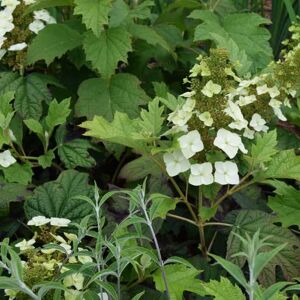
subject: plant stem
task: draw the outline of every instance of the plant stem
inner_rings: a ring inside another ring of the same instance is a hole
[[[146,221],[151,233],[153,240],[157,253],[159,261],[159,265],[162,275],[163,280],[165,287],[166,295],[168,300],[171,300],[170,295],[169,289],[166,276],[164,265],[164,262],[162,258],[160,249],[158,241],[156,237],[156,235],[152,225],[152,221],[151,221],[149,216],[147,210],[145,203],[145,194],[143,190],[141,197],[140,198],[140,204],[144,214]]]
[[[193,225],[198,227],[198,224],[194,222],[194,221],[184,217],[169,213],[166,215],[172,218],[184,221],[188,223],[193,224]]]
[[[204,225],[200,220],[199,225],[199,231],[201,247],[201,251],[204,258],[206,260],[208,259],[208,255],[207,250],[205,238]]]
[[[220,226],[233,227],[233,225],[231,224],[219,222],[210,222],[206,223],[203,225],[204,227],[209,226]]]
[[[156,160],[152,155],[151,157],[155,163],[156,162],[161,169],[166,175],[169,179],[176,190],[180,196],[187,207],[194,221],[197,225],[200,238],[201,247],[201,251],[205,259],[207,259],[208,258],[206,245],[205,244],[205,235],[203,223],[199,219],[195,213],[193,208],[191,204],[189,202],[187,198],[180,188],[172,176],[171,178],[167,173],[165,169],[160,163],[160,162]]]

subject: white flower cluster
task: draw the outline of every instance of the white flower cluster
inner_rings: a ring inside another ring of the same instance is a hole
[[[287,96],[284,102],[278,100],[277,97],[281,95],[280,89],[275,85],[269,86],[264,82],[268,74],[264,74],[260,76],[257,76],[250,80],[243,80],[236,78],[238,85],[234,91],[226,95],[228,102],[228,106],[225,110],[225,113],[232,118],[232,122],[229,125],[230,128],[237,130],[244,130],[243,136],[253,140],[255,132],[266,132],[268,129],[267,123],[258,112],[254,113],[249,121],[245,119],[240,108],[258,101],[257,96],[264,95],[269,97],[268,104],[280,121],[287,121],[281,110],[284,105],[290,106]],[[295,90],[291,89],[283,92],[286,96],[291,95],[293,98],[296,94]],[[254,88],[255,93],[251,92]]]
[[[63,273],[71,270],[72,269],[62,265],[64,259],[68,256],[68,264],[76,264],[80,263],[83,265],[94,262],[93,261],[92,257],[88,255],[87,250],[78,247],[78,254],[74,255],[74,251],[72,249],[72,241],[78,241],[78,238],[76,234],[63,232],[64,237],[56,234],[49,232],[53,239],[51,245],[56,244],[57,246],[42,248],[34,247],[38,235],[36,232],[31,240],[23,240],[15,245],[15,247],[20,249],[20,252],[24,254],[29,251],[35,251],[35,252],[30,252],[30,256],[34,258],[36,252],[38,259],[36,263],[38,266],[42,265],[48,272],[53,273],[58,269]],[[64,299],[72,300],[84,293],[82,292],[85,278],[83,274],[79,272],[76,272],[64,277],[63,284],[66,289],[64,293]],[[31,226],[35,226],[39,227],[48,224],[57,227],[67,227],[71,221],[65,218],[47,218],[44,216],[35,216],[27,224]],[[18,293],[18,290],[6,289],[5,294],[11,299],[15,299]],[[26,273],[27,261],[22,261],[23,267]],[[102,296],[103,300],[108,299],[108,295],[104,292]],[[65,254],[65,256],[58,256],[54,253],[58,252]],[[45,260],[40,260],[41,255],[45,255]],[[32,258],[31,263],[35,264]],[[61,259],[57,259],[57,257],[61,257]]]
[[[244,80],[238,77],[231,68],[225,68],[225,74],[234,79],[231,87],[227,90],[222,90],[222,86],[216,83],[211,79],[207,81],[200,91],[203,97],[211,98],[212,104],[214,95],[222,94],[226,102],[226,106],[220,109],[229,119],[228,125],[224,128],[216,128],[214,127],[218,120],[214,120],[210,111],[199,111],[199,104],[195,109],[196,103],[195,95],[197,93],[193,90],[180,95],[187,99],[172,112],[168,115],[168,120],[172,126],[169,132],[184,134],[177,139],[180,148],[170,153],[166,153],[163,157],[168,175],[172,177],[184,172],[190,170],[189,183],[196,186],[204,185],[208,185],[216,182],[222,185],[239,183],[238,167],[234,161],[219,161],[214,164],[215,171],[213,175],[213,165],[209,162],[205,162],[201,164],[194,163],[193,158],[195,154],[204,150],[205,146],[198,130],[194,128],[190,131],[188,123],[193,116],[199,119],[202,129],[209,131],[213,139],[213,145],[224,152],[229,159],[234,159],[239,151],[245,154],[248,152],[243,143],[242,137],[253,139],[256,132],[268,132],[267,121],[260,115],[258,111],[253,113],[249,120],[245,118],[242,112],[244,106],[253,104],[256,101],[262,101],[260,95],[264,95],[264,99],[268,99],[266,105],[273,109],[274,113],[280,120],[285,121],[286,119],[281,111],[282,105],[289,105],[288,96],[294,97],[296,93],[294,90],[281,90],[275,85],[269,87],[266,83],[269,78],[267,74],[255,77],[251,79]],[[200,62],[195,65],[191,71],[190,77],[194,78],[198,76],[205,77],[211,76],[212,73],[207,64],[201,55],[198,59]],[[278,100],[278,96],[282,100],[282,93],[287,96],[284,102]],[[187,79],[184,79],[186,83],[191,82]]]
[[[177,175],[190,169],[189,182],[192,185],[196,186],[205,185],[209,185],[215,182],[223,185],[230,184],[238,184],[239,180],[238,169],[235,163],[228,161],[215,163],[215,173],[213,176],[213,167],[211,163],[207,162],[200,164],[191,164],[189,160],[191,158],[197,153],[202,151],[204,147],[200,134],[197,130],[193,130],[182,136],[178,139],[180,147],[181,148],[171,153],[164,154],[163,158],[166,165],[167,174],[172,177]],[[214,142],[215,145],[226,153],[231,158],[235,157],[238,151],[239,150],[245,153],[248,153],[241,140],[240,136],[225,129],[220,129]]]
[[[1,8],[0,13],[0,59],[5,55],[7,51],[21,51],[27,47],[26,41],[21,41],[18,43],[12,45],[7,49],[1,49],[4,43],[7,39],[6,34],[12,31],[15,27],[13,20],[14,19],[13,14],[16,8],[19,4],[23,3],[26,5],[34,4],[35,0],[2,0],[0,4]],[[34,20],[29,26],[29,30],[36,34],[41,30],[48,24],[56,23],[56,19],[51,16],[47,10],[43,9],[43,10],[33,12]]]

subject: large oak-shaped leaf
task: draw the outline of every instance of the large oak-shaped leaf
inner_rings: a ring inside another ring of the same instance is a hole
[[[240,13],[228,14],[224,17],[221,17],[211,11],[205,10],[194,10],[190,16],[192,18],[199,19],[203,22],[195,28],[195,41],[211,40],[215,42],[218,47],[226,48],[229,52],[230,57],[235,63],[237,60],[243,65],[241,71],[241,72],[245,73],[250,70],[262,69],[268,65],[272,58],[272,50],[269,44],[270,34],[267,29],[262,26],[269,23],[270,21],[254,13]]]
[[[83,45],[86,55],[87,60],[91,62],[93,67],[99,71],[103,77],[108,78],[114,73],[119,61],[127,62],[127,56],[128,52],[132,51],[131,42],[131,37],[129,33],[124,26],[119,26],[121,27],[110,28],[106,30],[102,31],[99,37],[96,36],[90,31],[86,34]]]
[[[39,33],[28,48],[27,57],[27,64],[32,64],[39,60],[45,60],[48,65],[57,57],[59,58],[63,55],[68,51],[74,49],[82,44],[82,37],[80,33],[72,29],[68,26],[63,24],[50,24],[43,29]]]
[[[149,99],[139,84],[139,80],[133,75],[123,73],[125,74],[118,74],[114,75],[109,79],[103,79],[95,78],[84,81],[80,86],[78,92],[79,98],[75,108],[77,116],[85,116],[89,119],[93,118],[96,115],[104,116],[107,120],[112,120],[113,116],[116,111],[127,113],[131,117],[136,117],[139,113],[139,105],[143,104]]]
[[[91,196],[92,192],[92,188],[88,183],[88,176],[89,175],[72,170],[61,172],[61,175],[54,181],[48,182],[36,188],[33,194],[25,203],[25,212],[28,219],[30,219],[35,216],[58,217],[67,218],[75,222],[80,222],[81,219],[91,213],[91,207],[88,203],[78,199],[74,199],[75,196]]]

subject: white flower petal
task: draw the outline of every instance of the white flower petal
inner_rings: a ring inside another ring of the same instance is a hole
[[[50,223],[52,226],[63,227],[67,227],[71,221],[71,220],[64,218],[51,217],[50,219]]]
[[[33,22],[29,24],[29,30],[35,33],[36,34],[45,27],[45,25],[42,21],[38,20],[34,20]]]
[[[20,43],[18,43],[10,46],[8,49],[8,51],[20,51],[26,48],[27,46],[28,45],[24,42]]]
[[[46,216],[37,216],[33,217],[30,221],[29,220],[27,224],[31,226],[41,226],[49,223],[50,221],[50,219],[45,217]]]
[[[15,163],[16,163],[16,160],[12,155],[10,151],[11,150],[5,150],[4,152],[0,153],[0,165],[5,168],[6,168]]]

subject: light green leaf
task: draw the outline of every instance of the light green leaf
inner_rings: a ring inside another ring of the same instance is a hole
[[[52,164],[53,159],[55,158],[55,154],[54,154],[53,150],[49,150],[47,153],[38,157],[38,163],[43,167],[41,168],[45,169],[51,166]]]
[[[4,290],[5,289],[10,289],[19,290],[19,285],[17,280],[15,279],[4,276],[0,276],[0,288]]]
[[[202,282],[198,279],[194,278],[201,272],[195,268],[191,268],[185,265],[179,264],[172,264],[164,266],[171,300],[182,300],[184,291],[189,291],[198,295],[204,295],[204,290],[202,286]],[[166,291],[162,276],[161,271],[158,269],[152,274],[156,289],[162,292]]]
[[[149,214],[150,214],[150,217],[153,221],[156,217],[157,218],[165,219],[167,215],[168,212],[175,209],[178,202],[179,201],[175,199],[165,195],[156,193],[151,195],[152,203]]]
[[[58,103],[56,99],[52,100],[49,105],[48,114],[45,119],[47,125],[51,133],[55,126],[60,125],[66,122],[66,120],[69,115],[71,111],[70,106],[70,98],[67,98]]]
[[[253,271],[253,275],[255,279],[259,276],[261,272],[265,267],[281,250],[287,246],[287,244],[282,244],[275,248],[270,251],[266,252],[259,253],[256,257],[255,262],[255,266]]]
[[[132,300],[137,300],[141,299],[141,298],[144,294],[146,292],[142,291],[144,292],[141,292],[133,297]]]
[[[103,28],[103,25],[108,24],[108,14],[112,6],[111,0],[75,0],[76,5],[74,10],[74,14],[82,15],[82,19],[87,28],[92,30],[94,34],[98,37],[100,37],[101,32]]]
[[[47,86],[48,82],[48,78],[42,76],[36,73],[31,74],[22,78],[20,83],[16,91],[15,98],[14,106],[16,110],[21,116],[23,118],[27,118],[39,119],[42,114],[42,102],[45,101],[47,102],[51,100],[51,95],[49,91]]]
[[[260,281],[263,285],[268,286],[276,282],[276,270],[277,266],[280,267],[286,280],[292,280],[294,277],[299,275],[300,265],[300,244],[299,240],[290,230],[274,225],[273,222],[275,221],[274,216],[257,210],[241,210],[237,215],[233,224],[233,229],[229,236],[227,243],[227,258],[241,267],[243,267],[245,260],[240,257],[231,258],[233,254],[243,251],[243,246],[241,241],[234,233],[244,237],[247,232],[251,236],[260,229],[260,238],[262,239],[270,235],[272,237],[267,240],[273,246],[266,246],[264,251],[270,251],[277,247],[287,243],[287,245],[264,269],[259,278]]]
[[[141,135],[148,137],[146,136],[158,137],[161,131],[164,119],[162,116],[163,110],[164,112],[164,108],[163,106],[159,106],[159,101],[157,98],[148,103],[148,111],[143,109],[141,111],[141,117],[142,121],[140,123],[142,130]]]
[[[247,161],[254,167],[255,166],[270,161],[272,158],[278,151],[276,148],[277,142],[277,135],[276,130],[273,130],[268,132],[261,135],[257,135],[255,143],[252,144],[251,152],[251,156],[250,158],[246,156]]]
[[[246,300],[245,296],[237,285],[233,285],[227,278],[221,277],[220,281],[212,280],[210,280],[210,282],[202,284],[204,288],[205,292],[206,295],[213,296],[215,300],[232,300],[230,299],[239,300]]]
[[[257,181],[262,181],[269,178],[287,179],[291,179],[300,180],[300,156],[295,155],[294,150],[283,150],[285,151],[280,151],[277,155],[273,156],[273,157],[269,164],[266,165],[266,170],[263,170],[256,174],[254,178]]]
[[[95,116],[93,120],[84,122],[80,126],[88,130],[84,135],[93,137],[110,142],[119,144],[143,151],[147,148],[146,142],[136,137],[138,134],[140,129],[139,124],[139,120],[135,119],[130,119],[127,114],[118,112],[116,112],[113,122],[109,122],[101,116]]]
[[[24,120],[25,125],[33,132],[41,136],[44,136],[44,130],[41,123],[38,121],[34,119],[26,119],[28,120]]]
[[[268,198],[268,205],[277,215],[276,221],[281,222],[284,227],[288,227],[294,225],[298,226],[300,229],[300,190],[295,189],[293,186],[290,186],[282,182],[280,186],[275,190],[276,196]],[[275,183],[275,188],[276,186],[277,180]]]
[[[9,208],[10,202],[16,202],[24,200],[24,197],[28,196],[30,194],[28,190],[26,189],[26,185],[19,184],[15,183],[8,183],[1,179],[0,180],[1,184],[0,185],[0,215],[1,217],[6,216],[9,212]]]
[[[61,173],[59,177],[54,181],[48,182],[40,186],[35,189],[32,196],[25,203],[24,207],[27,218],[30,219],[35,216],[42,215],[48,217],[60,217],[67,218],[75,222],[80,222],[82,218],[83,218],[91,213],[91,208],[89,204],[79,199],[74,199],[75,196],[86,196],[91,197],[93,194],[93,187],[88,184],[88,176],[89,175],[72,170],[68,170]]]
[[[216,43],[218,47],[224,47],[228,50],[232,60],[235,62],[239,60],[246,63],[251,62],[250,68],[253,72],[257,69],[262,69],[268,65],[272,58],[272,50],[269,44],[270,35],[269,31],[261,26],[269,23],[269,20],[263,18],[259,15],[254,13],[238,13],[228,14],[224,17],[220,17],[212,11],[206,10],[194,10],[190,16],[191,18],[198,19],[204,22],[197,26],[195,32],[195,41],[204,40],[212,40]],[[248,69],[244,69],[244,74]]]
[[[3,173],[6,180],[11,183],[19,183],[25,185],[26,185],[31,182],[31,181],[33,174],[32,168],[30,164],[28,163],[22,164],[22,165],[18,163],[14,163],[14,164],[10,166],[7,168],[2,168]]]
[[[129,117],[137,117],[139,113],[139,105],[144,104],[149,99],[148,97],[140,86],[139,80],[134,75],[123,73],[125,74],[117,74],[112,76],[110,80],[97,78],[89,79],[83,82],[80,86],[78,92],[79,98],[76,104],[75,109],[77,116],[85,116],[89,119],[91,119],[96,115],[102,116],[109,120],[113,120],[113,116],[116,111],[128,113]]]
[[[217,206],[213,207],[209,207],[201,206],[203,207],[199,208],[199,214],[198,214],[202,221],[207,221],[214,217],[217,211]]]
[[[45,60],[48,66],[55,58],[59,58],[63,55],[68,51],[74,49],[82,44],[82,38],[81,34],[66,25],[62,24],[49,24],[42,30],[39,33],[33,40],[31,44],[29,45],[27,55],[27,64],[29,65],[34,63],[40,60]]]
[[[245,289],[247,286],[247,282],[242,270],[241,269],[239,266],[221,257],[216,255],[210,254],[210,256],[212,256],[228,273],[235,278],[236,281],[239,282]]]
[[[125,27],[119,26],[121,27],[110,28],[101,32],[101,36],[97,37],[91,32],[87,32],[84,41],[83,45],[86,55],[87,60],[91,62],[93,67],[99,71],[104,78],[108,78],[114,73],[119,61],[127,62],[127,53],[132,51],[131,42],[131,37],[129,33]]]
[[[142,156],[132,161],[131,161],[124,166],[121,170],[119,174],[119,177],[127,180],[128,181],[136,181],[144,178],[148,175],[150,174],[155,176],[156,175],[157,176],[161,174],[161,170],[157,164],[153,163],[152,159],[146,156]]]
[[[92,157],[88,151],[92,147],[91,143],[87,140],[81,139],[75,139],[68,142],[64,143],[59,146],[58,149],[58,153],[60,158],[67,168],[70,169],[74,168],[78,166],[88,168],[93,167],[96,163],[96,162],[93,157]]]

